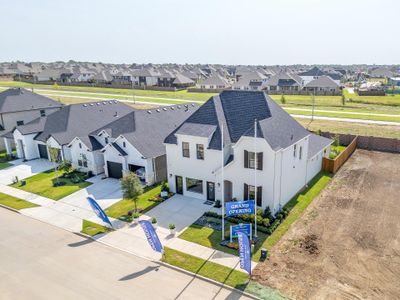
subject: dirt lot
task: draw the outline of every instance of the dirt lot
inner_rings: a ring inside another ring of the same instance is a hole
[[[302,218],[295,223],[284,237],[272,250],[270,260],[257,266],[253,276],[259,283],[279,289],[283,293],[295,299],[400,299],[400,155],[357,150],[345,165],[337,174],[329,185],[307,209]]]

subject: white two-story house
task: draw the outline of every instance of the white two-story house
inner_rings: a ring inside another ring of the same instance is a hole
[[[174,192],[204,200],[222,200],[226,201],[255,199],[258,207],[265,209],[268,205],[275,214],[312,179],[322,169],[322,157],[329,155],[331,140],[310,133],[288,114],[267,95],[263,92],[235,91],[225,91],[211,98],[165,139],[167,157],[168,179],[170,189]]]

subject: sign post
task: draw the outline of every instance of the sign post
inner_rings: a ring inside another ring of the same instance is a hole
[[[230,242],[234,241],[233,240],[233,238],[237,238],[238,236],[238,232],[244,232],[250,239],[251,241],[252,237],[252,224],[239,224],[237,225],[231,225],[230,230]]]

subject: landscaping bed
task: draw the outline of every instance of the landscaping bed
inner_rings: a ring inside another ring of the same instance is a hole
[[[0,204],[17,210],[28,208],[38,207],[39,206],[35,204],[22,199],[17,198],[6,194],[0,193]]]
[[[61,199],[83,188],[85,188],[91,185],[91,183],[86,181],[87,175],[76,171],[72,172],[67,175],[61,171],[50,170],[45,172],[35,175],[15,183],[10,186],[45,197],[55,200]]]
[[[86,234],[90,236],[94,236],[98,234],[105,233],[112,231],[113,229],[107,227],[93,222],[87,220],[83,220],[81,233],[82,233]]]

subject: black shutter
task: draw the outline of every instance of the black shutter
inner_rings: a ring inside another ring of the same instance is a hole
[[[258,154],[257,152],[257,169],[259,170],[263,170],[263,152],[259,152]]]
[[[244,187],[243,200],[248,200],[248,185],[246,184],[244,184]]]
[[[262,204],[262,186],[258,186],[260,187],[257,187],[257,206],[260,206],[261,208]]]
[[[248,151],[244,150],[244,168],[249,168],[248,163]]]

